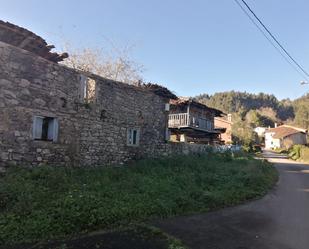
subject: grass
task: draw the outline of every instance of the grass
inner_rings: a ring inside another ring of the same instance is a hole
[[[103,249],[125,249],[129,248],[140,249],[187,249],[181,242],[163,232],[157,228],[142,224],[135,224],[125,228],[103,232],[97,232],[76,238],[66,240],[50,241],[47,243],[27,244],[29,245],[23,244],[17,245],[4,249],[23,249],[27,248],[36,249],[86,249],[90,248]]]
[[[11,168],[4,177],[0,177],[0,242],[5,244],[53,239],[100,229],[109,229],[135,222],[140,222],[150,218],[160,218],[198,212],[204,212],[226,206],[231,206],[256,197],[262,196],[273,185],[277,178],[277,172],[270,164],[262,160],[244,157],[233,157],[229,154],[211,154],[200,156],[185,156],[152,160],[142,160],[126,167],[112,168],[74,168],[52,167],[45,166],[31,169]]]

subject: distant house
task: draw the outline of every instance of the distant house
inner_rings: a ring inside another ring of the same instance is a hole
[[[258,137],[263,138],[265,137],[265,132],[269,129],[266,127],[257,127],[253,130],[257,133]]]
[[[217,109],[211,108],[192,99],[188,98],[178,98],[180,99],[170,101],[170,112],[168,120],[168,126],[170,134],[171,141],[176,142],[185,142],[194,143],[213,144],[220,143],[220,131],[215,129],[214,121],[215,117],[224,114]]]
[[[284,148],[289,148],[296,144],[303,144],[301,145],[307,144],[307,130],[298,128],[296,127],[285,125],[280,126],[275,128],[271,128],[265,131],[265,148],[267,149]]]
[[[220,130],[221,131],[221,135],[220,135],[222,143],[227,144],[231,144],[232,142],[232,124],[233,126],[232,119],[232,115],[230,114],[226,115],[228,116],[219,117],[215,117],[214,121],[215,127],[216,130]]]

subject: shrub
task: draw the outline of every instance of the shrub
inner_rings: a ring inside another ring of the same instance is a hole
[[[299,160],[308,161],[309,163],[309,147],[302,145],[295,145],[290,149],[289,156],[290,158],[294,160]]]

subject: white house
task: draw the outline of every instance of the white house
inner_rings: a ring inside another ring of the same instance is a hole
[[[296,127],[285,125],[283,125],[278,127],[274,128],[267,129],[265,132],[265,147],[266,149],[287,148],[287,149],[291,147],[296,144],[303,144],[303,145],[307,144],[307,130],[298,128]]]
[[[268,128],[264,127],[257,127],[253,130],[258,134],[259,137],[264,137],[265,135],[265,133]]]

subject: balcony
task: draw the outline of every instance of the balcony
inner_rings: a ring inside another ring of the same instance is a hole
[[[168,120],[168,128],[179,128],[177,129],[186,128],[192,128],[192,129],[204,131],[209,132],[215,132],[213,124],[210,120],[204,118],[196,117],[187,113],[180,113],[178,114],[170,114]]]

